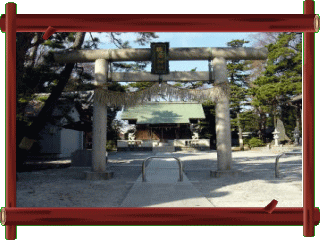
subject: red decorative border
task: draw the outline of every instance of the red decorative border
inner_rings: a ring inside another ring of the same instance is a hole
[[[315,15],[313,14],[288,14],[284,15],[278,14],[234,14],[230,15],[226,14],[207,14],[203,15],[197,14],[179,14],[175,15],[169,14],[141,14],[137,15],[133,14],[110,14],[106,15],[74,14],[70,15],[64,14],[19,14],[16,16],[17,26],[16,32],[45,32],[50,26],[58,32],[152,32],[244,32],[304,32],[314,32],[314,21]],[[6,14],[0,19],[0,24],[2,31],[6,31],[6,26],[2,23],[6,21]]]
[[[6,13],[8,17],[7,21],[5,21],[5,25],[7,30],[6,35],[6,208],[16,207],[16,5],[9,2],[6,6]],[[6,228],[6,239],[14,240],[16,237],[16,225],[7,225]]]
[[[304,225],[303,208],[276,208],[272,213],[268,213],[264,208],[175,208],[151,208],[146,208],[5,208],[7,216],[6,219],[6,224],[23,225],[170,225],[262,225]],[[319,224],[319,219],[320,215],[318,209],[314,208],[318,220],[311,221],[312,226]]]
[[[6,31],[6,119],[6,209],[6,239],[11,240],[16,239],[16,225],[155,225],[284,225],[303,225],[303,236],[314,236],[314,226],[319,223],[320,217],[318,209],[314,207],[314,30],[314,1],[306,0],[304,4],[304,15],[278,15],[36,15],[16,14],[16,6],[13,2],[6,4],[6,13],[0,20],[1,31]],[[46,32],[46,38],[56,31],[76,32],[81,31],[128,31],[185,32],[256,32],[274,32],[279,31],[304,32],[304,63],[303,120],[304,124],[303,141],[303,159],[304,169],[303,176],[304,188],[303,196],[304,203],[303,208],[275,208],[274,203],[270,203],[266,208],[115,208],[16,208],[16,157],[15,153],[16,145],[15,133],[16,129],[16,54],[16,33],[20,31],[32,32],[39,31]]]
[[[304,33],[304,55],[303,78],[303,215],[304,225],[303,232],[304,236],[314,236],[314,226],[311,219],[314,219],[314,213],[313,208],[315,203],[314,202],[314,42],[314,33]],[[304,14],[314,14],[314,1],[304,1]]]

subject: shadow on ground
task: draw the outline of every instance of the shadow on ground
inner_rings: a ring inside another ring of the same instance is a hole
[[[17,206],[24,207],[95,207],[119,207],[135,181],[141,173],[141,167],[144,160],[150,156],[155,156],[150,152],[138,152],[124,153],[120,153],[109,153],[109,157],[107,169],[114,172],[114,178],[108,181],[85,181],[81,180],[81,173],[91,170],[88,168],[79,168],[72,167],[71,161],[66,161],[34,162],[25,164],[23,172],[18,172],[17,191]],[[177,152],[167,156],[179,157],[182,161],[185,174],[195,187],[200,192],[207,198],[220,198],[229,195],[230,191],[218,190],[228,186],[235,186],[241,183],[250,183],[256,181],[268,183],[275,187],[279,184],[286,183],[291,183],[296,184],[299,190],[302,179],[302,163],[301,156],[294,157],[290,156],[284,156],[280,162],[280,178],[275,178],[275,154],[271,155],[248,157],[239,157],[235,156],[233,159],[233,169],[241,171],[241,176],[235,177],[230,177],[214,178],[210,177],[210,171],[217,171],[217,161],[215,152],[196,153],[186,152]],[[99,192],[99,197],[91,198]]]

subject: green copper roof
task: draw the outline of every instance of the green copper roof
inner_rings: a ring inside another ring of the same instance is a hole
[[[121,116],[121,120],[137,120],[137,124],[149,124],[172,123],[190,123],[189,119],[205,119],[204,111],[201,104],[196,103],[176,102],[153,102],[125,109]]]

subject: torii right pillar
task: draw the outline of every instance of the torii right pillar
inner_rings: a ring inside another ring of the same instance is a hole
[[[218,163],[217,167],[217,171],[211,171],[211,176],[214,177],[228,176],[232,176],[240,172],[232,170],[232,161],[231,138],[230,110],[229,105],[229,98],[228,94],[222,94],[216,101],[215,111],[216,133],[217,159]],[[212,60],[212,68],[215,77],[214,79],[216,84],[228,84],[227,67],[225,58],[217,57]],[[222,87],[221,91],[224,91],[223,86],[218,86],[215,87]]]

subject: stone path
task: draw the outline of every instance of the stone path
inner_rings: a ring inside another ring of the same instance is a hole
[[[233,152],[233,169],[241,171],[242,176],[232,177],[210,178],[210,170],[217,170],[217,153],[213,151],[203,152],[188,152],[160,153],[149,153],[139,152],[110,154],[108,170],[114,171],[114,178],[106,181],[89,181],[81,180],[82,173],[91,169],[89,168],[72,167],[45,169],[18,173],[19,179],[17,183],[17,207],[107,207],[140,206],[149,207],[153,206],[192,207],[210,206],[217,207],[264,207],[274,199],[278,200],[278,207],[302,207],[302,163],[301,156],[287,156],[280,159],[280,178],[275,178],[274,174],[276,153],[272,151],[261,151]],[[141,167],[143,160],[151,156],[179,157],[184,167],[184,182],[178,182],[178,164],[172,159],[157,159],[151,160],[146,169],[146,176],[147,182],[141,183]]]
[[[145,171],[146,181],[142,182],[142,173],[139,177],[122,203],[120,207],[214,207],[192,184],[183,172],[183,181],[179,181],[179,166],[176,160],[166,158],[158,159],[158,158],[150,161]]]

